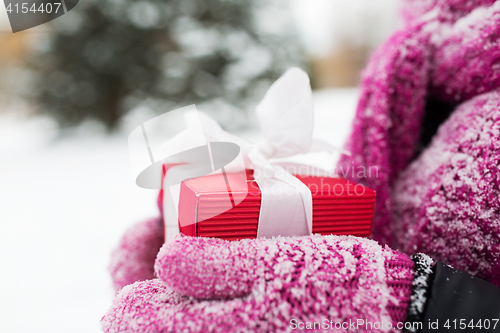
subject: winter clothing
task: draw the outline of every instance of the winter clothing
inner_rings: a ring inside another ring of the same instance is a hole
[[[145,220],[132,226],[124,235],[121,240],[118,248],[113,252],[111,262],[109,268],[115,289],[118,290],[129,284],[154,278],[154,262],[159,250],[164,242],[162,217]]]
[[[500,202],[498,165],[500,156],[499,126],[500,114],[499,94],[500,82],[500,1],[429,0],[425,1],[406,1],[403,10],[406,21],[405,27],[390,38],[376,53],[363,75],[360,99],[353,125],[353,131],[345,149],[352,152],[352,157],[343,156],[337,168],[352,180],[362,183],[377,191],[377,200],[373,231],[373,238],[408,253],[423,252],[439,260],[496,284],[500,286]],[[368,177],[358,178],[362,173],[344,172],[350,168],[376,168],[378,172],[365,173]],[[440,124],[438,133],[433,135]]]
[[[210,238],[181,236],[161,247],[155,266],[158,279],[141,282],[125,287],[120,293],[102,322],[104,332],[292,332],[295,324],[299,327],[308,322],[346,323],[355,322],[359,319],[373,323],[384,323],[380,332],[392,332],[388,324],[395,327],[398,322],[404,322],[411,292],[414,263],[408,256],[380,245],[372,240],[350,236],[313,236],[233,241]],[[370,327],[360,326],[358,332],[373,331]],[[336,331],[349,331],[345,328]]]
[[[463,271],[455,269],[438,261],[432,268],[426,293],[428,297],[423,304],[424,310],[419,318],[413,318],[410,312],[405,325],[406,332],[416,332],[417,328],[421,328],[420,333],[452,331],[450,332],[470,332],[479,331],[494,332],[498,331],[498,318],[500,314],[500,288],[482,279],[476,278]]]
[[[405,23],[374,55],[364,74],[352,133],[346,147],[353,155],[341,158],[337,170],[341,175],[378,191],[372,238],[384,244],[389,244],[409,254],[419,251],[500,286],[500,195],[499,191],[500,135],[500,0],[406,0],[402,11]],[[292,330],[291,320],[311,322],[327,319],[340,322],[356,319],[403,321],[411,298],[410,314],[411,318],[425,318],[425,298],[418,298],[430,290],[429,260],[425,258],[425,269],[415,275],[412,297],[410,292],[415,266],[407,255],[379,245],[374,241],[345,236],[307,237],[246,240],[231,242],[215,239],[180,237],[164,246],[158,255],[155,266],[158,279],[139,282],[124,288],[103,320],[105,332],[284,332]],[[150,252],[126,245],[130,242],[137,244],[161,239],[162,231],[151,225],[144,233],[129,232],[115,254],[113,274],[117,288],[133,280],[151,278],[152,254],[159,246],[154,241]],[[124,258],[129,258],[145,269],[126,268]]]

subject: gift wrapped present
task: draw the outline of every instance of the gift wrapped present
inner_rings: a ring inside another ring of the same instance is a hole
[[[262,196],[258,184],[254,179],[252,170],[247,170],[245,180],[230,173],[225,174],[228,180],[232,184],[231,191],[228,191],[225,179],[222,173],[186,180],[181,184],[179,206],[179,229],[181,233],[191,236],[216,237],[231,240],[257,237]],[[296,177],[310,189],[312,197],[312,233],[361,236],[368,237],[371,232],[375,201],[375,191],[341,178],[296,175]],[[273,223],[288,224],[286,218],[277,217]],[[229,208],[227,199],[228,195],[233,201]],[[214,211],[223,211],[219,215],[212,216]],[[287,194],[283,193],[283,200],[287,201]],[[233,205],[234,200],[240,201],[237,205]]]
[[[165,149],[170,157],[163,160],[163,172],[161,196],[165,226],[165,240],[168,241],[180,232],[192,236],[218,237],[232,240],[245,238],[308,235],[313,233],[370,236],[375,200],[375,191],[335,176],[332,170],[314,168],[307,164],[295,164],[285,160],[301,155],[307,160],[308,153],[319,152],[331,152],[337,149],[326,142],[313,137],[313,114],[312,95],[308,75],[297,67],[289,70],[271,86],[256,111],[264,139],[256,143],[252,143],[225,131],[212,119],[192,109],[185,117],[187,129],[165,143]]]

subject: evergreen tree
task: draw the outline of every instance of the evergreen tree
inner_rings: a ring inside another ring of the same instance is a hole
[[[140,105],[147,104],[159,113],[193,103],[207,102],[215,109],[235,108],[246,111],[256,98],[260,98],[271,82],[292,65],[305,66],[304,57],[291,25],[286,1],[210,0],[86,0],[65,15],[53,21],[51,31],[43,44],[40,40],[31,55],[30,62],[39,74],[33,95],[41,110],[54,115],[63,126],[76,124],[89,117],[101,120],[109,128],[115,127],[123,114]],[[227,127],[236,126],[222,116],[216,116]]]

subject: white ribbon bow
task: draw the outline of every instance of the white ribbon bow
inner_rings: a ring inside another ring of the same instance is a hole
[[[247,168],[254,169],[254,177],[261,191],[261,204],[257,237],[312,235],[312,196],[308,187],[293,175],[272,161],[273,159],[284,158],[313,151],[325,151],[337,149],[322,140],[313,139],[314,117],[312,95],[309,77],[303,70],[295,67],[290,69],[271,86],[256,110],[262,132],[265,139],[258,143],[254,144],[225,131],[211,118],[202,113],[188,112],[185,118],[188,129],[176,139],[170,140],[166,145],[179,144],[179,138],[187,138],[194,125],[200,122],[207,142],[232,142],[239,146]],[[179,196],[177,187],[170,195],[165,196],[164,201],[172,201],[165,204],[164,212],[173,208],[177,211]],[[165,214],[169,226],[177,225],[177,214]],[[226,167],[226,172],[244,172],[241,167],[235,165]],[[177,234],[178,230],[166,235],[167,241]]]

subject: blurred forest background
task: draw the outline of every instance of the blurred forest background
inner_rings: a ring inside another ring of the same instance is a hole
[[[46,114],[57,122],[57,126],[67,130],[83,122],[111,129],[123,128],[128,130],[154,115],[193,103],[213,116],[228,130],[240,130],[254,126],[253,109],[272,82],[291,66],[299,66],[310,72],[314,89],[333,87],[352,87],[358,84],[361,71],[374,48],[396,27],[396,0],[315,1],[293,0],[82,0],[76,8],[57,20],[24,32],[12,34],[9,29],[6,13],[0,11],[0,112],[15,112],[25,114]]]

